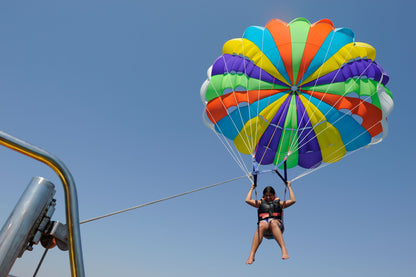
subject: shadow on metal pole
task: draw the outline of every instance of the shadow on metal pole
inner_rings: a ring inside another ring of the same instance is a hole
[[[65,165],[56,157],[44,150],[12,136],[4,132],[0,131],[0,144],[44,163],[54,170],[59,177],[64,187],[65,195],[65,206],[68,234],[69,253],[71,273],[73,277],[84,277],[85,275],[84,270],[79,221],[78,205],[77,194],[74,180],[71,174]]]

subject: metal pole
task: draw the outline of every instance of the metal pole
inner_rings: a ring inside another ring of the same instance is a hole
[[[0,131],[0,144],[44,163],[53,169],[60,179],[63,185],[65,193],[65,207],[68,232],[70,265],[72,277],[85,277],[81,241],[79,219],[77,194],[74,180],[71,174],[65,165],[55,156],[44,150],[12,136],[4,132]]]
[[[34,226],[50,203],[55,193],[54,185],[46,179],[39,177],[34,177],[19,200],[10,216],[4,225],[0,233],[0,276],[7,276],[15,261],[18,257],[22,255],[27,246],[29,240],[34,231]]]

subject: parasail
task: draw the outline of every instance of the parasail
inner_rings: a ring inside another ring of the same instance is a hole
[[[335,28],[330,20],[324,19],[312,24],[305,18],[297,18],[289,23],[276,19],[270,20],[265,27],[253,26],[246,29],[242,38],[231,39],[223,45],[222,54],[208,70],[208,77],[201,87],[201,98],[205,106],[204,117],[206,124],[220,136],[232,142],[235,148],[239,153],[251,155],[257,165],[273,165],[281,167],[284,161],[287,168],[297,167],[311,169],[339,161],[350,152],[378,143],[388,134],[387,117],[393,108],[392,94],[386,86],[390,77],[375,60],[376,52],[371,45],[355,41],[355,34],[348,28]]]

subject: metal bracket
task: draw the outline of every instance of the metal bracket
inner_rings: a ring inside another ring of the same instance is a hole
[[[28,243],[26,246],[19,255],[18,257],[20,258],[25,250],[31,251],[33,250],[33,246],[34,244],[38,244],[40,240],[42,235],[46,230],[46,229],[55,210],[56,202],[55,198],[51,200],[51,201],[45,209],[34,225],[33,231],[32,232],[29,237]]]
[[[63,251],[67,251],[68,249],[68,238],[67,225],[63,224],[58,221],[53,221],[48,224],[48,227],[46,232],[42,234],[42,236],[40,239],[41,245],[45,248],[51,248],[57,245],[59,249]]]

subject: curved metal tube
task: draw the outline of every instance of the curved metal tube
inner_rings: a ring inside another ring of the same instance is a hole
[[[4,132],[0,131],[0,144],[28,156],[44,163],[50,167],[56,172],[64,186],[65,196],[65,205],[69,244],[69,250],[70,264],[72,277],[83,277],[85,276],[83,263],[79,219],[77,194],[74,180],[71,174],[65,165],[56,157],[44,150],[12,136]]]

